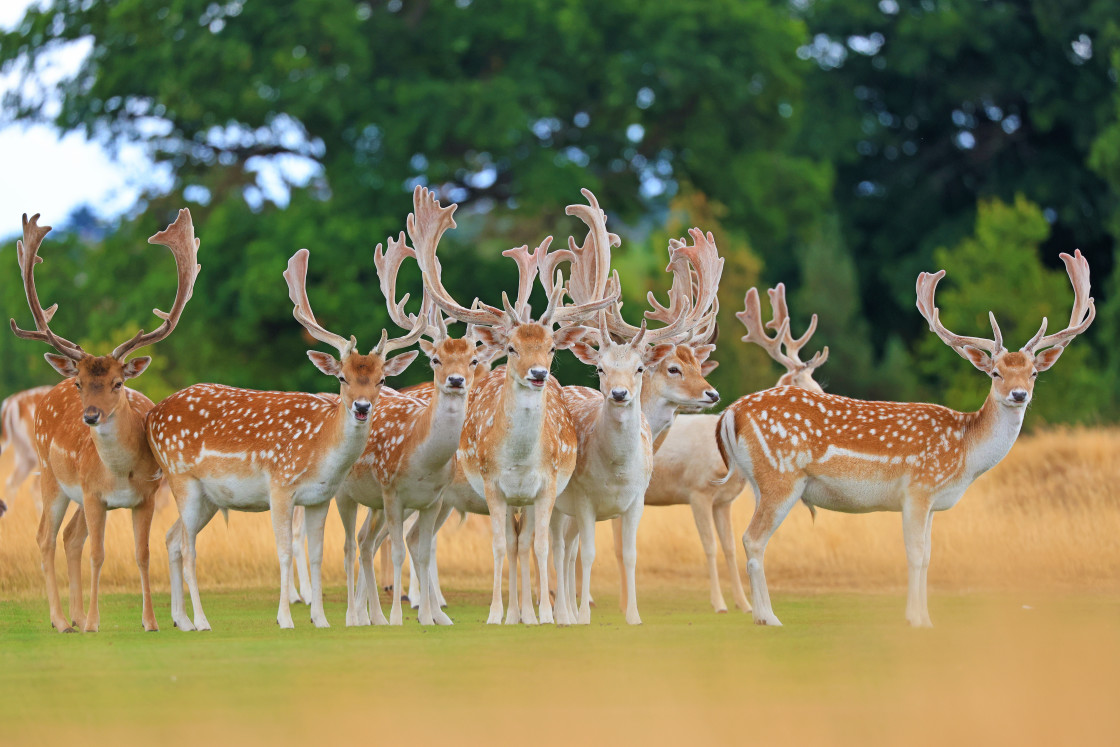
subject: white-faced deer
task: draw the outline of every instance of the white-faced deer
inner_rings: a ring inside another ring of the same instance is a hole
[[[406,513],[418,512],[415,540],[409,543],[415,577],[419,578],[418,619],[421,624],[451,624],[451,619],[430,599],[428,563],[440,508],[439,494],[452,477],[454,460],[466,411],[466,398],[479,362],[477,343],[470,332],[463,340],[449,337],[440,310],[433,309],[426,323],[406,313],[407,294],[397,303],[395,285],[401,263],[416,253],[406,244],[403,232],[397,239],[388,239],[386,253],[379,244],[375,251],[375,263],[391,319],[400,326],[420,326],[426,338],[419,342],[434,372],[434,381],[415,395],[384,389],[372,413],[371,431],[366,448],[335,496],[345,531],[345,567],[347,578],[347,625],[369,624],[371,604],[375,623],[384,623],[373,578],[373,540],[386,522],[391,539],[394,571],[392,606],[388,623],[401,625],[402,567],[405,555],[404,528]],[[354,576],[356,511],[359,503],[379,512],[377,525],[363,534],[362,561],[365,571],[361,603],[356,601]],[[423,242],[427,237],[413,233],[413,242]],[[421,230],[410,220],[409,233]]]
[[[139,332],[107,356],[92,356],[74,343],[55,334],[49,326],[58,304],[43,309],[33,280],[40,244],[51,227],[38,227],[37,216],[23,219],[23,240],[16,245],[24,287],[37,330],[24,332],[12,319],[11,327],[18,337],[46,342],[60,354],[46,354],[47,361],[67,379],[50,390],[38,408],[35,425],[35,443],[40,462],[43,508],[38,534],[53,626],[62,633],[73,630],[63,615],[55,575],[55,552],[58,532],[70,501],[80,506],[64,533],[69,570],[70,592],[70,619],[85,631],[99,630],[98,589],[103,560],[106,511],[117,508],[131,508],[143,601],[142,622],[146,631],[158,630],[150,596],[149,575],[149,534],[161,472],[145,438],[144,421],[153,404],[146,396],[124,386],[125,381],[140,375],[152,360],[146,356],[125,360],[131,352],[164,339],[173,331],[190,296],[200,266],[196,262],[198,244],[188,210],[182,209],[175,222],[149,239],[149,243],[167,245],[175,258],[178,280],[177,293],[171,312],[154,311],[163,322],[150,333]],[[91,595],[88,614],[81,613],[80,562],[87,531],[91,536]]]
[[[736,606],[743,612],[751,611],[738,571],[731,521],[731,505],[747,486],[745,480],[737,473],[724,484],[712,483],[727,472],[713,435],[719,414],[683,414],[675,420],[655,455],[653,476],[645,497],[646,506],[690,505],[706,558],[710,585],[710,600],[716,612],[727,612],[727,607],[720,587],[716,548],[717,535],[723,553]],[[827,360],[828,347],[815,354],[809,362],[801,362],[799,353],[816,329],[817,317],[814,313],[808,330],[798,339],[790,334],[784,284],[768,291],[774,316],[764,327],[778,331],[772,338],[763,330],[758,292],[753,287],[746,295],[745,310],[736,315],[748,329],[743,341],[757,343],[787,369],[776,385],[798,386],[818,392],[824,392],[813,378],[813,371]]]
[[[289,604],[292,567],[292,523],[294,506],[304,506],[312,587],[311,620],[318,627],[328,627],[322,604],[321,573],[324,526],[330,499],[368,442],[371,414],[386,377],[400,374],[417,355],[416,350],[388,359],[390,352],[411,346],[424,330],[420,323],[402,338],[389,340],[387,330],[368,355],[355,352],[357,341],[330,332],[317,322],[307,299],[306,280],[309,252],[303,248],[290,258],[285,275],[295,318],[313,338],[334,348],[340,357],[308,350],[310,360],[322,373],[337,378],[341,386],[339,398],[308,393],[255,391],[213,384],[193,385],[171,396],[154,407],[148,418],[148,437],[178,503],[180,518],[167,534],[174,622],[181,630],[210,630],[200,599],[195,571],[197,535],[218,510],[270,511],[280,565],[280,599],[276,621],[283,628],[293,627]],[[182,589],[184,576],[190,591],[194,613],[193,622],[186,616]]]
[[[39,466],[34,441],[34,426],[36,409],[53,386],[41,386],[11,394],[0,403],[0,453],[12,451],[12,470],[5,485],[4,495],[9,501],[15,498],[27,477],[38,470]],[[4,500],[0,500],[0,517],[8,509]],[[37,508],[41,511],[41,497],[36,496]],[[38,493],[38,485],[32,488],[33,494]]]
[[[755,623],[777,625],[765,579],[763,557],[770,536],[797,502],[842,512],[901,511],[909,575],[906,619],[913,625],[930,626],[926,589],[933,512],[952,508],[978,475],[994,467],[1009,451],[1019,433],[1037,374],[1050,368],[1073,339],[1087,329],[1096,313],[1089,291],[1089,266],[1080,253],[1062,255],[1076,296],[1068,328],[1046,336],[1046,323],[1019,351],[1008,352],[992,314],[993,339],[957,336],[941,325],[933,293],[944,272],[920,274],[917,283],[917,306],[932,330],[949,346],[993,379],[984,407],[968,414],[932,404],[868,402],[791,387],[779,387],[743,397],[723,412],[718,427],[719,448],[730,470],[744,476],[756,494],[756,511],[744,536]]]
[[[548,307],[537,322],[530,321],[528,299],[532,281],[551,239],[546,239],[534,254],[518,250],[513,256],[522,272],[516,304],[503,295],[504,311],[484,305],[472,309],[457,303],[443,286],[436,250],[439,239],[448,228],[454,227],[454,205],[444,209],[428,191],[418,187],[414,197],[415,213],[409,216],[409,227],[427,291],[435,304],[451,317],[475,325],[476,334],[486,346],[504,348],[509,362],[480,381],[470,396],[457,455],[458,466],[474,491],[485,499],[493,530],[494,586],[488,623],[502,622],[501,578],[507,531],[513,531],[512,511],[531,508],[535,519],[533,544],[541,574],[540,622],[553,622],[547,584],[548,526],[557,493],[565,488],[575,467],[577,440],[574,424],[563,402],[561,387],[549,373],[555,351],[573,346],[588,330],[579,326],[563,326],[554,333],[553,324],[569,325],[617,301],[617,293],[570,307],[562,305],[563,288],[558,284],[550,296]],[[527,584],[522,584],[520,620],[527,623],[537,622]],[[517,602],[510,598],[511,610]]]
[[[659,366],[676,348],[675,340],[689,337],[697,326],[707,326],[724,261],[718,255],[712,235],[693,230],[694,246],[681,241],[670,242],[670,269],[675,275],[668,308],[651,299],[655,309],[646,315],[667,325],[647,332],[645,321],[637,329],[625,323],[616,305],[609,314],[600,311],[599,330],[589,336],[595,345],[579,341],[572,350],[581,361],[597,367],[600,389],[565,385],[563,391],[566,404],[575,421],[579,438],[577,467],[566,488],[558,496],[551,527],[557,572],[557,620],[562,623],[590,623],[590,576],[595,554],[594,536],[595,522],[621,516],[623,563],[626,582],[626,621],[640,625],[634,582],[637,530],[653,465],[653,438],[640,404],[646,368]],[[550,254],[541,262],[548,272],[562,259],[572,264],[569,292],[576,303],[603,295],[610,265],[610,246],[618,244],[618,237],[606,231],[606,217],[591,192],[582,190],[590,205],[569,205],[566,213],[579,216],[588,226],[588,236],[581,247],[569,240],[569,250]],[[580,541],[583,583],[578,614],[574,608],[567,576],[575,570],[566,568],[567,541],[574,557],[576,532]],[[695,296],[691,285],[694,271],[698,280]],[[573,517],[574,522],[565,522],[560,515]]]

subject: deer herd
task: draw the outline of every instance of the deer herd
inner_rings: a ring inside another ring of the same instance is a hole
[[[758,345],[787,370],[775,387],[742,397],[718,415],[703,413],[721,398],[705,378],[715,367],[717,297],[723,266],[713,235],[695,228],[669,245],[670,300],[663,306],[652,293],[639,326],[623,318],[620,278],[611,267],[611,249],[620,245],[594,195],[566,210],[587,226],[585,241],[552,251],[551,239],[505,251],[520,273],[515,298],[503,293],[500,308],[474,298],[456,299],[444,285],[438,244],[454,223],[455,205],[442,206],[433,191],[417,186],[403,232],[375,248],[374,264],[397,338],[386,329],[368,353],[359,352],[357,338],[328,331],[314,315],[307,292],[308,249],[296,251],[283,272],[295,318],[308,335],[336,352],[307,351],[315,368],[338,381],[338,393],[270,392],[196,383],[156,404],[125,383],[143,373],[152,359],[128,356],[171,335],[193,293],[199,244],[188,209],[148,241],[171,249],[179,275],[176,300],[153,332],[140,331],[105,356],[94,356],[50,329],[57,304],[43,308],[34,283],[40,247],[50,228],[25,215],[16,254],[35,329],[10,324],[17,337],[44,342],[55,351],[44,356],[64,381],[13,395],[0,405],[1,448],[15,452],[8,494],[37,469],[42,501],[38,537],[52,626],[62,632],[99,630],[98,579],[104,558],[106,511],[131,509],[145,630],[158,630],[149,584],[149,537],[158,487],[167,484],[179,514],[167,535],[172,619],[179,630],[209,630],[196,575],[197,536],[218,511],[270,512],[279,563],[278,625],[292,628],[291,601],[308,601],[313,625],[326,628],[321,578],[325,520],[333,498],[345,529],[346,625],[402,624],[402,565],[410,556],[419,623],[451,625],[437,577],[437,535],[453,512],[488,515],[492,532],[493,587],[488,623],[589,624],[596,522],[611,520],[622,583],[620,602],[628,624],[641,623],[636,594],[637,534],[645,507],[690,504],[707,560],[712,606],[724,613],[715,539],[719,537],[736,606],[762,625],[777,625],[764,570],[765,546],[796,504],[842,512],[900,511],[909,576],[906,618],[913,626],[930,626],[926,595],[933,513],[954,507],[972,482],[1007,455],[1020,430],[1037,378],[1095,318],[1087,260],[1078,252],[1060,255],[1075,290],[1068,327],[1047,335],[1047,321],[1019,351],[1007,351],[993,315],[991,339],[957,336],[943,325],[933,296],[944,271],[917,278],[917,308],[937,337],[993,380],[981,410],[966,413],[931,404],[864,401],[825,393],[812,376],[828,357],[827,346],[803,362],[800,353],[817,328],[817,315],[799,338],[791,330],[784,284],[768,291],[773,318],[764,323],[758,290],[750,288],[738,317],[747,331],[741,340]],[[732,501],[749,488],[756,506],[743,539],[751,599],[740,584],[730,517]],[[561,349],[597,371],[599,388],[561,385],[549,371]],[[391,542],[392,600],[388,619],[381,609],[372,558],[387,537]],[[420,310],[411,314],[396,289],[398,270],[410,258],[419,266],[423,284]],[[62,533],[69,574],[69,614],[63,614],[55,571],[57,537],[71,502],[78,505]],[[432,381],[397,390],[385,384],[407,368],[422,350],[433,372]],[[87,536],[91,539],[90,601],[83,610],[80,561]],[[548,305],[535,317],[529,299],[538,280]],[[467,324],[463,338],[448,335],[448,321]],[[539,584],[534,595],[531,567],[535,559]],[[502,601],[508,562],[508,605]],[[369,509],[359,528],[358,506]]]

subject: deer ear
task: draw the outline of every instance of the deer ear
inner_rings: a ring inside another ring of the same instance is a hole
[[[336,377],[341,374],[342,366],[339,361],[329,354],[318,351],[310,350],[306,353],[314,365],[322,372],[327,375]]]
[[[711,353],[715,351],[716,347],[714,344],[701,344],[697,345],[692,345],[692,350],[698,361],[702,363],[707,360]]]
[[[645,364],[650,367],[655,367],[664,361],[664,359],[674,351],[676,346],[671,343],[663,343],[648,349],[645,355]]]
[[[45,353],[44,357],[53,368],[64,377],[73,377],[78,375],[78,368],[75,361],[66,356],[49,353]]]
[[[580,341],[571,346],[570,349],[577,358],[582,362],[588,365],[598,365],[598,351],[586,342]]]
[[[706,377],[712,373],[719,365],[718,361],[709,360],[704,362],[701,367],[702,376]]]
[[[974,365],[978,369],[986,373],[990,373],[993,367],[993,359],[984,351],[969,345],[966,345],[959,349],[960,354]]]
[[[404,372],[407,368],[419,354],[418,350],[413,350],[392,358],[385,363],[383,370],[385,377],[396,376]]]
[[[571,348],[578,342],[590,331],[587,327],[579,326],[572,326],[563,328],[554,333],[553,337],[555,345],[557,349],[566,349]]]
[[[1037,371],[1041,372],[1047,370],[1054,365],[1064,351],[1064,347],[1059,346],[1045,350],[1034,357],[1034,365]]]
[[[151,362],[151,357],[147,356],[141,356],[127,361],[123,366],[124,377],[126,380],[134,378],[142,374],[147,369]]]
[[[425,339],[419,339],[419,346],[426,356],[430,358],[434,357],[435,351],[435,345],[427,340]]]
[[[493,327],[479,326],[474,329],[474,335],[484,346],[494,348],[502,349],[508,340],[508,337],[499,330]]]

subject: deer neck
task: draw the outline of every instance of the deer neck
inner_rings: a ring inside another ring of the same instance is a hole
[[[322,430],[333,435],[332,445],[327,448],[334,453],[338,463],[353,463],[358,459],[364,450],[369,436],[371,417],[364,422],[357,421],[351,414],[340,398],[339,405],[324,416],[326,420]]]
[[[444,464],[453,457],[459,445],[460,437],[465,418],[467,395],[447,395],[436,386],[427,407],[416,421],[413,432],[418,441],[416,452],[421,458],[423,468],[434,468]]]
[[[641,406],[641,412],[645,417],[651,431],[654,441],[669,430],[678,411],[678,405],[670,401],[661,395],[652,384],[651,378],[647,376],[643,378],[640,400]]]
[[[642,435],[642,410],[638,403],[632,403],[626,406],[613,405],[609,397],[604,395],[592,440],[599,442],[597,447],[610,456],[620,456],[626,459],[632,458],[641,447]]]
[[[142,450],[148,450],[147,439],[142,418],[134,409],[129,401],[126,393],[122,393],[122,401],[113,417],[103,424],[89,428],[92,441],[102,463],[114,474],[125,475],[133,471],[137,461],[142,455]]]
[[[539,452],[542,439],[546,408],[546,397],[550,395],[550,388],[547,383],[543,391],[533,391],[513,380],[508,368],[503,394],[503,412],[506,422],[506,430],[504,442],[506,455],[517,463],[528,460],[530,455]]]
[[[1008,453],[1019,435],[1025,414],[1026,407],[1010,407],[1000,402],[991,392],[979,412],[970,414],[965,430],[964,440],[968,445],[968,453],[966,459],[966,470],[974,476],[981,474],[998,464]]]

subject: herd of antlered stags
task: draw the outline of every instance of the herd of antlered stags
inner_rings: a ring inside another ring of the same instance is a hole
[[[325,517],[333,497],[345,529],[346,625],[402,623],[402,561],[411,555],[419,623],[451,625],[436,571],[436,535],[453,511],[490,516],[494,580],[488,623],[590,623],[595,523],[611,518],[622,575],[621,604],[627,623],[639,624],[635,574],[639,522],[646,506],[691,504],[707,557],[713,608],[727,611],[719,586],[713,525],[722,545],[737,606],[760,624],[777,625],[763,569],[767,540],[797,503],[843,512],[900,511],[910,578],[905,618],[913,625],[930,625],[925,591],[933,513],[954,506],[974,480],[1005,457],[1019,433],[1036,379],[1095,318],[1087,260],[1079,253],[1061,255],[1075,290],[1068,327],[1047,335],[1047,321],[1021,349],[1009,352],[993,315],[991,338],[962,337],[943,327],[933,295],[944,271],[918,276],[917,307],[935,335],[992,379],[990,393],[978,412],[958,412],[934,404],[861,401],[824,392],[812,375],[828,358],[827,347],[803,361],[800,352],[816,329],[817,316],[799,338],[792,333],[783,284],[768,291],[773,318],[764,323],[757,289],[746,291],[742,341],[759,345],[787,370],[775,387],[740,398],[719,415],[702,413],[721,399],[705,378],[715,367],[717,296],[723,264],[713,235],[696,228],[668,245],[671,288],[666,306],[649,293],[650,306],[637,326],[623,317],[620,278],[611,268],[611,249],[621,244],[591,191],[565,211],[587,225],[585,241],[551,251],[551,239],[503,252],[518,265],[519,287],[494,307],[476,298],[454,298],[445,286],[438,249],[456,210],[417,186],[403,232],[376,248],[373,259],[397,338],[387,331],[364,353],[355,337],[328,331],[313,313],[306,288],[309,250],[296,251],[283,273],[298,324],[335,353],[307,351],[315,368],[338,381],[338,394],[256,391],[215,384],[195,384],[156,404],[124,383],[145,371],[151,358],[128,355],[171,334],[193,293],[199,245],[188,209],[148,241],[171,249],[179,277],[175,301],[154,332],[140,331],[105,356],[93,356],[49,327],[57,306],[42,307],[34,282],[40,246],[50,229],[25,216],[17,258],[35,329],[10,324],[17,337],[48,343],[47,361],[65,380],[7,398],[1,412],[6,440],[16,450],[15,484],[38,467],[43,501],[38,534],[52,625],[59,631],[99,630],[98,592],[107,510],[131,508],[146,630],[158,629],[150,594],[148,544],[157,488],[166,481],[179,514],[168,535],[173,623],[182,630],[208,630],[196,573],[196,537],[218,511],[270,511],[280,569],[278,625],[292,628],[291,601],[307,601],[314,625],[325,628],[321,581]],[[742,590],[732,538],[729,505],[748,488],[756,506],[744,538],[751,599]],[[553,358],[564,349],[598,372],[599,389],[561,384],[550,373]],[[392,541],[392,600],[388,619],[381,609],[372,558],[386,536]],[[396,291],[397,271],[411,258],[424,278],[420,310],[411,314]],[[71,502],[78,504],[63,534],[69,574],[69,614],[63,614],[55,571],[57,537]],[[396,391],[385,380],[403,372],[422,350],[433,371],[432,381]],[[80,560],[87,535],[92,535],[90,602],[83,610]],[[536,315],[528,301],[539,280],[548,305]],[[448,321],[466,323],[463,337],[449,336]],[[292,562],[311,587],[297,593]],[[531,553],[539,569],[534,608]],[[357,527],[358,505],[369,507],[364,526]],[[503,600],[503,571],[508,560],[508,605]],[[190,592],[193,617],[187,614],[183,583]]]

